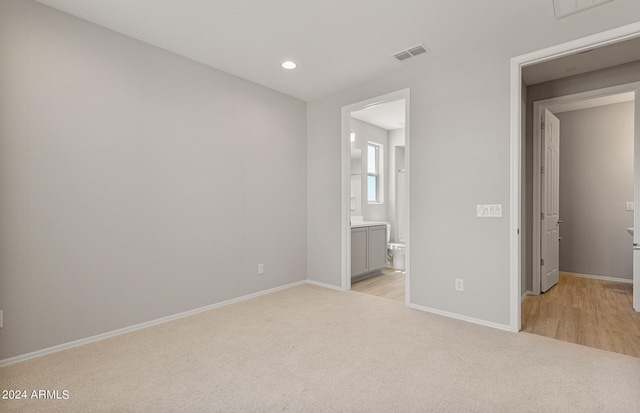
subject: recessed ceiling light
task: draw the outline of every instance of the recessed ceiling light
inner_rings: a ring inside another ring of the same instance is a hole
[[[286,61],[282,63],[282,67],[289,70],[294,69],[297,67],[296,63],[292,61]]]

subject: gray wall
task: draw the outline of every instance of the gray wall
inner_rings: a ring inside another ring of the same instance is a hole
[[[278,286],[306,279],[306,180],[306,103],[58,12],[30,1],[4,0],[0,4],[0,264],[0,309],[4,309],[4,328],[0,329],[0,360]],[[264,263],[265,275],[257,276],[257,263]]]
[[[369,221],[379,221],[384,222],[388,221],[387,212],[388,194],[389,190],[388,183],[388,174],[383,173],[383,202],[380,204],[369,204],[367,201],[367,171],[368,159],[367,142],[373,142],[383,145],[383,162],[387,163],[389,147],[388,142],[388,131],[377,126],[352,118],[351,119],[351,131],[356,133],[356,140],[351,147],[362,149],[362,153],[362,215],[364,220]]]
[[[509,325],[510,282],[509,265],[509,171],[510,159],[509,144],[510,58],[621,25],[640,18],[640,10],[631,3],[619,3],[621,9],[604,19],[597,13],[583,13],[553,23],[541,30],[537,27],[520,27],[522,43],[497,38],[491,47],[477,47],[471,38],[467,49],[436,56],[428,55],[399,65],[396,72],[308,103],[308,217],[308,275],[310,279],[339,286],[341,255],[341,107],[405,88],[410,88],[410,187],[411,303],[418,305],[503,325]],[[476,204],[503,204],[503,219],[480,219],[476,217]],[[465,292],[459,294],[454,288],[454,278],[465,279]]]
[[[556,114],[560,121],[560,217],[564,221],[561,225],[560,264],[561,271],[593,275],[632,279],[632,238],[624,229],[633,226],[633,211],[626,211],[626,201],[633,201],[634,102],[617,104]]]
[[[529,86],[527,92],[526,132],[523,146],[525,150],[525,161],[523,165],[523,174],[526,178],[526,182],[522,189],[528,205],[533,202],[533,125],[533,102],[587,91],[640,81],[640,60],[626,64],[552,81]],[[522,216],[522,221],[525,228],[525,237],[522,242],[532,247],[533,228],[532,213],[528,212]],[[532,291],[533,282],[532,265],[530,257],[527,263],[523,262],[522,271],[527,291]]]
[[[444,59],[416,61],[405,69],[364,85],[308,103],[309,197],[308,275],[310,279],[338,286],[340,282],[341,182],[340,107],[407,87],[411,89],[411,149],[410,157],[411,179],[411,303],[452,312],[506,325],[509,321],[509,239],[508,235],[509,171],[509,77],[508,52],[491,48],[482,57],[471,49],[469,58],[474,62],[474,71],[468,71],[465,56],[450,56]],[[500,203],[504,208],[504,219],[479,219],[475,217],[477,203]],[[454,291],[454,278],[465,278],[465,294]]]

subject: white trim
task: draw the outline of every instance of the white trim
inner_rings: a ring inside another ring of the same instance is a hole
[[[308,283],[308,279],[300,281],[242,296],[240,297],[209,305],[191,310],[130,326],[62,344],[9,358],[0,361],[0,367],[2,367],[30,359],[43,356],[64,350],[83,345],[153,326],[193,315],[220,307],[239,302],[287,289]]]
[[[577,277],[584,278],[594,279],[608,281],[627,283],[633,283],[633,279],[629,279],[614,277],[594,275],[576,273],[561,271],[560,274]]]
[[[562,57],[593,49],[635,38],[640,36],[640,22],[636,22],[630,24],[584,37],[579,39],[559,44],[548,48],[542,49],[518,56],[511,59],[512,64],[515,62],[522,67],[536,64],[556,59]]]
[[[521,134],[522,128],[521,121],[522,67],[554,59],[581,51],[603,46],[640,36],[640,22],[630,24],[558,45],[511,58],[510,65],[510,217],[510,330],[516,332],[520,330],[521,325],[520,308],[521,258],[519,230],[520,226],[521,190],[520,176],[521,172]]]
[[[640,194],[640,167],[638,164],[640,161],[640,104],[637,103],[640,101],[640,88],[635,91],[634,97],[635,101],[634,108],[634,183],[634,202],[639,202]],[[640,252],[635,250],[635,246],[640,242],[638,234],[640,231],[640,209],[635,209],[633,214],[634,218],[634,230],[633,241],[634,245],[633,256],[632,276],[633,280],[633,307],[636,312],[640,312]]]
[[[411,108],[410,93],[410,89],[403,90],[405,101],[405,176],[406,182],[405,191],[406,203],[405,201],[406,215],[406,226],[405,231],[406,237],[404,241],[405,245],[405,305],[408,306],[411,304],[411,250],[410,246],[411,234],[411,215],[410,211],[411,199],[411,126],[410,106]]]
[[[316,281],[312,280],[307,280],[306,284],[309,284],[321,287],[338,291],[342,292],[346,291],[340,287],[333,285]]]
[[[640,88],[640,81],[637,81],[603,88],[589,90],[582,92],[559,96],[533,102],[534,105],[542,106],[548,109],[553,113],[557,113],[557,110],[561,110],[560,106],[575,103],[581,101],[597,98],[624,94],[628,94],[635,91]],[[628,101],[635,101],[634,97]],[[539,112],[543,112],[541,108]]]
[[[552,112],[560,106],[591,99],[633,92],[637,94],[640,90],[640,82],[633,82],[631,83],[623,84],[566,95],[558,96],[551,98],[533,102],[533,110],[532,112],[533,120],[533,204],[532,215],[533,213],[533,236],[532,240],[533,256],[532,281],[534,295],[540,294],[540,284],[541,276],[539,263],[541,257],[540,244],[541,230],[540,225],[536,225],[541,212],[540,194],[541,186],[541,174],[537,173],[540,169],[542,165],[541,157],[542,141],[541,130],[538,126],[546,108]],[[634,134],[640,129],[640,116],[636,110],[634,121]]]
[[[410,308],[434,314],[443,316],[454,319],[472,323],[501,330],[507,331],[511,331],[511,327],[508,325],[497,323],[492,322],[462,315],[441,310],[423,306],[414,304],[409,305]]]
[[[528,290],[524,292],[521,297],[521,302],[524,301],[525,298],[529,295],[533,295],[532,291]]]
[[[510,331],[519,333],[521,326],[520,303],[518,299],[521,291],[521,230],[521,212],[520,208],[521,190],[521,118],[521,94],[522,90],[521,69],[521,64],[517,58],[511,58],[510,85],[511,96],[510,103],[511,109],[510,130],[511,134],[510,145],[510,268]]]
[[[342,191],[341,210],[341,290],[345,291],[351,289],[350,269],[351,265],[351,252],[350,243],[351,245],[350,216],[350,152],[351,146],[350,135],[351,131],[350,126],[350,116],[351,110],[347,107],[343,107],[341,115],[341,125],[342,129],[341,138],[341,166]]]
[[[405,151],[407,155],[405,161],[407,185],[406,192],[407,201],[406,205],[407,211],[407,227],[405,245],[405,304],[409,306],[410,298],[410,226],[410,157],[410,88],[400,90],[372,98],[342,107],[341,116],[342,135],[341,133],[342,162],[341,181],[342,179],[341,220],[341,291],[351,290],[351,279],[350,275],[351,259],[350,245],[351,241],[350,212],[350,118],[351,112],[377,104],[405,99]]]

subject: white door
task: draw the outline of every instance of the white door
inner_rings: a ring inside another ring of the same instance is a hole
[[[541,163],[543,166],[541,184],[541,265],[540,282],[541,292],[547,291],[558,282],[559,272],[559,137],[560,121],[546,108],[542,125],[542,140],[543,146]]]

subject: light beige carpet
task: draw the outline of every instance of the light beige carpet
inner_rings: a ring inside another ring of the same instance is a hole
[[[69,390],[69,400],[0,400],[0,412],[335,412],[348,411],[371,412],[557,412],[640,412],[640,359],[567,343],[525,333],[513,334],[405,308],[402,303],[355,292],[343,293],[309,285],[303,285],[124,335],[1,368],[0,379],[1,389]]]

